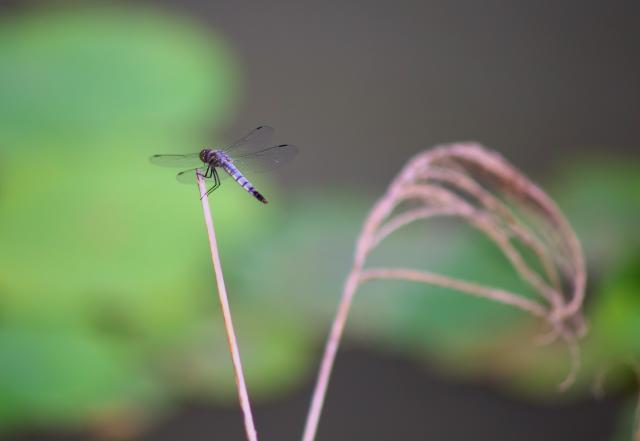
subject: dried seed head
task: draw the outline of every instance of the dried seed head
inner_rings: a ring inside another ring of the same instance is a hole
[[[586,327],[581,314],[586,280],[584,260],[580,245],[572,229],[552,199],[528,178],[498,154],[473,143],[464,143],[441,146],[419,154],[409,161],[390,185],[383,197],[376,203],[366,220],[357,244],[353,272],[358,273],[360,281],[378,278],[401,278],[444,286],[473,295],[478,295],[515,306],[544,319],[552,326],[552,332],[545,337],[547,343],[560,337],[569,345],[573,368],[561,387],[565,387],[573,381],[579,361],[576,340],[585,334]],[[403,268],[364,269],[367,256],[383,239],[412,222],[438,216],[458,217],[482,232],[496,244],[522,279],[540,295],[538,301],[530,300],[519,294],[421,271]],[[525,250],[538,261],[536,265],[526,259],[521,250]]]

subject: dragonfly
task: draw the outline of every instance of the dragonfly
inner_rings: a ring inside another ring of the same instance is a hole
[[[290,144],[271,145],[275,129],[264,125],[258,127],[239,140],[221,149],[204,148],[198,152],[187,154],[158,154],[151,156],[150,161],[154,164],[167,167],[197,167],[182,171],[177,174],[177,180],[182,183],[189,184],[197,183],[197,172],[208,183],[212,185],[207,191],[205,197],[221,186],[221,180],[229,176],[260,202],[267,204],[267,199],[253,186],[240,169],[253,172],[265,172],[279,167],[294,158],[298,152],[298,148]],[[207,167],[204,173],[200,171],[203,167]]]

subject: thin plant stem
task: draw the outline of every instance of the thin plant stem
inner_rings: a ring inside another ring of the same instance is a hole
[[[207,191],[203,177],[199,168],[196,173],[210,246],[212,261],[214,269],[220,303],[233,364],[235,380],[237,387],[240,405],[244,416],[244,422],[246,434],[249,441],[256,441],[258,440],[251,409],[249,397],[244,377],[240,355],[231,315],[217,244],[213,222],[207,196]]]
[[[391,279],[421,282],[454,290],[464,293],[493,300],[503,304],[514,306],[535,316],[543,318],[548,315],[543,307],[537,303],[515,294],[501,289],[491,288],[474,283],[452,278],[437,274],[405,268],[380,268],[378,269],[368,269],[361,272],[360,279],[363,282],[379,279]]]
[[[349,313],[350,307],[359,282],[359,271],[354,269],[346,280],[343,296],[340,303],[325,347],[325,351],[322,360],[313,394],[311,403],[305,426],[302,441],[312,441],[314,440],[322,410],[331,373],[339,345]]]
[[[360,283],[377,279],[394,279],[418,281],[448,288],[512,305],[539,317],[545,317],[545,309],[537,304],[524,298],[503,290],[485,287],[477,284],[462,281],[435,274],[408,269],[375,269],[363,270],[356,264],[346,281],[343,293],[324,351],[303,435],[302,441],[313,441],[315,437],[336,355],[355,293]]]

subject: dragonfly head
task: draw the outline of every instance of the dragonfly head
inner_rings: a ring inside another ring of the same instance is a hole
[[[213,155],[213,151],[214,150],[205,148],[200,151],[199,157],[201,161],[208,164],[211,160]]]

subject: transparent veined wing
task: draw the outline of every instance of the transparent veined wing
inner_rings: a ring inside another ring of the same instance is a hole
[[[193,153],[191,154],[158,154],[154,155],[149,158],[150,162],[156,165],[167,167],[186,167],[199,165],[203,164],[199,157],[199,153]]]
[[[274,133],[274,129],[269,126],[259,126],[244,137],[222,149],[224,151],[234,158],[252,153],[264,149],[270,145],[272,141]]]
[[[205,181],[207,185],[215,183],[213,176],[209,177],[204,177],[206,171],[206,167],[196,168],[182,171],[176,175],[178,182],[185,184],[197,184],[196,171],[199,169]],[[218,175],[222,178],[223,173],[218,172]]]
[[[293,159],[298,154],[298,148],[290,144],[281,144],[243,155],[233,157],[234,165],[243,173],[247,171],[250,172],[260,173],[272,170],[279,167]]]

